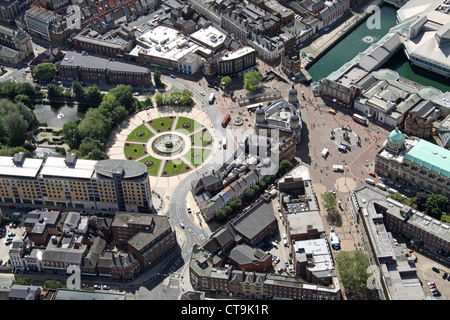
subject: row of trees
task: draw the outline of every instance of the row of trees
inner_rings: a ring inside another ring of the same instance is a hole
[[[244,199],[245,203],[249,203],[261,194],[270,184],[274,183],[276,179],[283,176],[293,168],[293,164],[287,160],[282,160],[279,165],[279,169],[276,175],[268,175],[263,178],[259,183],[245,190],[244,195]],[[241,208],[244,203],[241,199],[235,199],[227,205],[221,209],[217,210],[216,215],[216,220],[222,221]]]
[[[108,94],[104,95],[98,108],[89,108],[83,120],[75,122],[69,122],[63,126],[61,134],[64,140],[68,145],[72,152],[76,153],[83,158],[96,160],[100,160],[108,158],[107,154],[103,151],[105,143],[109,135],[112,128],[134,111],[138,103],[132,93],[131,86],[119,85],[109,91]]]
[[[443,213],[447,212],[447,208],[449,204],[449,199],[444,196],[439,194],[435,194],[429,195],[423,192],[416,193],[416,197],[404,199],[401,194],[397,193],[390,195],[391,198],[399,202],[412,207],[413,208],[423,212],[428,215],[438,220],[447,219],[446,215],[443,215]]]
[[[186,89],[185,89],[181,91],[179,91],[167,92],[163,94],[162,93],[158,93],[154,96],[156,105],[158,106],[165,105],[185,105],[183,106],[191,105],[193,102],[193,97],[192,99],[193,94],[190,90]]]
[[[97,86],[98,85],[89,86],[85,88],[77,81],[73,81],[71,91],[70,89],[66,90],[61,86],[52,83],[48,84],[47,89],[47,96],[50,98],[59,97],[70,98],[74,98],[78,100],[86,100],[90,102],[95,104],[99,104],[102,100],[104,95]]]

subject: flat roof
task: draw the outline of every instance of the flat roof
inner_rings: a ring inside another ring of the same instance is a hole
[[[191,38],[200,42],[210,47],[214,48],[218,48],[223,45],[224,42],[226,38],[226,34],[222,32],[218,29],[211,25],[204,27],[195,32],[190,35]]]
[[[56,293],[53,300],[125,300],[125,294],[117,293],[113,293],[98,291],[77,290],[65,289],[57,289]]]
[[[48,157],[45,162],[39,175],[46,176],[54,176],[70,178],[86,179],[90,179],[93,175],[95,166],[98,162],[95,160],[91,160],[77,159],[74,167],[70,167],[66,165],[65,158]]]
[[[0,176],[12,176],[19,177],[36,178],[41,167],[44,159],[35,159],[25,158],[22,165],[15,165],[13,161],[13,157],[0,157]]]

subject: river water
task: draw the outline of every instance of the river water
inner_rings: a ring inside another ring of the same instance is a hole
[[[390,29],[396,25],[396,8],[390,5],[384,5],[381,9],[381,18],[380,29],[369,29],[365,21],[344,38],[329,51],[318,60],[308,69],[313,81],[318,81],[322,78],[326,77],[341,66],[352,59],[359,53],[365,50],[372,44],[376,42],[384,36]],[[449,82],[444,78],[417,67],[412,67],[401,47],[398,53],[392,56],[390,60],[385,63],[381,68],[388,68],[398,72],[400,76],[419,83],[426,86],[432,86],[443,91],[450,91],[450,86],[446,84]]]

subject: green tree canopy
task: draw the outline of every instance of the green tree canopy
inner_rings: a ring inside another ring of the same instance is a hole
[[[41,80],[39,81],[51,82],[57,74],[57,70],[56,66],[52,63],[40,63],[34,68],[33,73],[34,78]]]
[[[103,95],[99,88],[98,89],[97,85],[87,87],[84,91],[85,91],[85,99],[95,103],[101,103],[103,98]]]
[[[79,123],[78,128],[80,134],[82,138],[89,137],[102,141],[106,140],[110,132],[112,124],[112,120],[104,115],[102,113],[100,109],[90,108],[86,113],[85,118]]]
[[[428,215],[438,220],[440,220],[443,212],[446,212],[446,209],[449,201],[448,198],[442,195],[438,194],[432,194],[426,199],[425,204],[426,209],[425,212]]]
[[[47,87],[47,95],[49,98],[56,97],[62,97],[64,92],[64,88],[55,84],[50,83]]]
[[[288,172],[294,167],[292,163],[290,161],[286,160],[282,160],[280,163],[278,173],[277,173],[279,177],[281,177],[285,175]]]
[[[161,81],[161,72],[158,70],[157,70],[153,73],[153,77],[155,85],[156,88],[160,88],[164,86],[163,85]]]
[[[217,210],[215,215],[216,219],[220,221],[220,220],[224,220],[227,216],[224,210],[222,209],[218,209],[220,210]]]
[[[110,92],[117,100],[122,105],[129,111],[134,111],[135,105],[135,100],[133,96],[132,87],[129,85],[125,85],[121,84],[109,90],[109,94]]]
[[[99,110],[101,113],[112,121],[112,125],[114,125],[125,119],[129,113],[125,107],[118,101],[114,95],[108,94],[103,97],[101,104],[100,102]]]
[[[255,197],[256,194],[254,189],[252,188],[248,188],[244,193],[244,197],[248,200],[249,200]]]
[[[83,87],[80,82],[79,82],[75,80],[72,83],[72,88],[74,95],[76,99],[84,99],[85,97],[85,91]]]
[[[70,121],[68,123],[64,124],[62,130],[61,134],[63,138],[63,139],[68,145],[70,149],[78,149],[82,139],[81,135],[78,129],[78,125],[76,122]]]
[[[223,88],[228,89],[230,88],[232,84],[232,79],[228,76],[224,76],[226,77],[223,77],[220,81],[221,86],[223,86]]]
[[[373,274],[366,271],[370,264],[369,260],[362,251],[354,250],[356,251],[341,251],[336,257],[336,261],[340,276],[348,298],[359,299],[368,299],[373,293],[367,286],[367,279]]]
[[[334,212],[336,209],[337,204],[337,200],[333,193],[331,192],[324,192],[322,195],[323,203],[325,208],[329,211]]]
[[[251,70],[244,75],[244,89],[245,89],[253,93],[257,91],[261,83],[263,78],[260,72],[256,70]]]

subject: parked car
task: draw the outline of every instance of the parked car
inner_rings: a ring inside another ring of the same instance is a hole
[[[441,296],[441,293],[438,291],[434,292],[433,291],[433,296],[439,296],[437,297]]]
[[[376,177],[376,173],[374,172],[369,172],[369,175],[373,177]]]
[[[203,96],[205,96],[205,93],[202,91],[199,93]]]
[[[101,288],[101,286],[99,285],[94,285],[93,288],[97,290],[100,290]]]
[[[170,77],[175,78],[177,77],[173,74],[170,74]]]
[[[183,223],[180,223],[180,226],[183,230],[185,227]]]
[[[446,272],[444,272],[443,276],[442,274],[442,279],[446,280],[448,277],[448,273]]]
[[[289,264],[287,260],[285,260],[285,266],[288,267],[289,267]]]
[[[440,273],[440,270],[438,268],[434,267],[432,267],[432,270],[437,273]]]
[[[103,285],[103,289],[106,290],[110,290],[110,286],[107,285]]]

